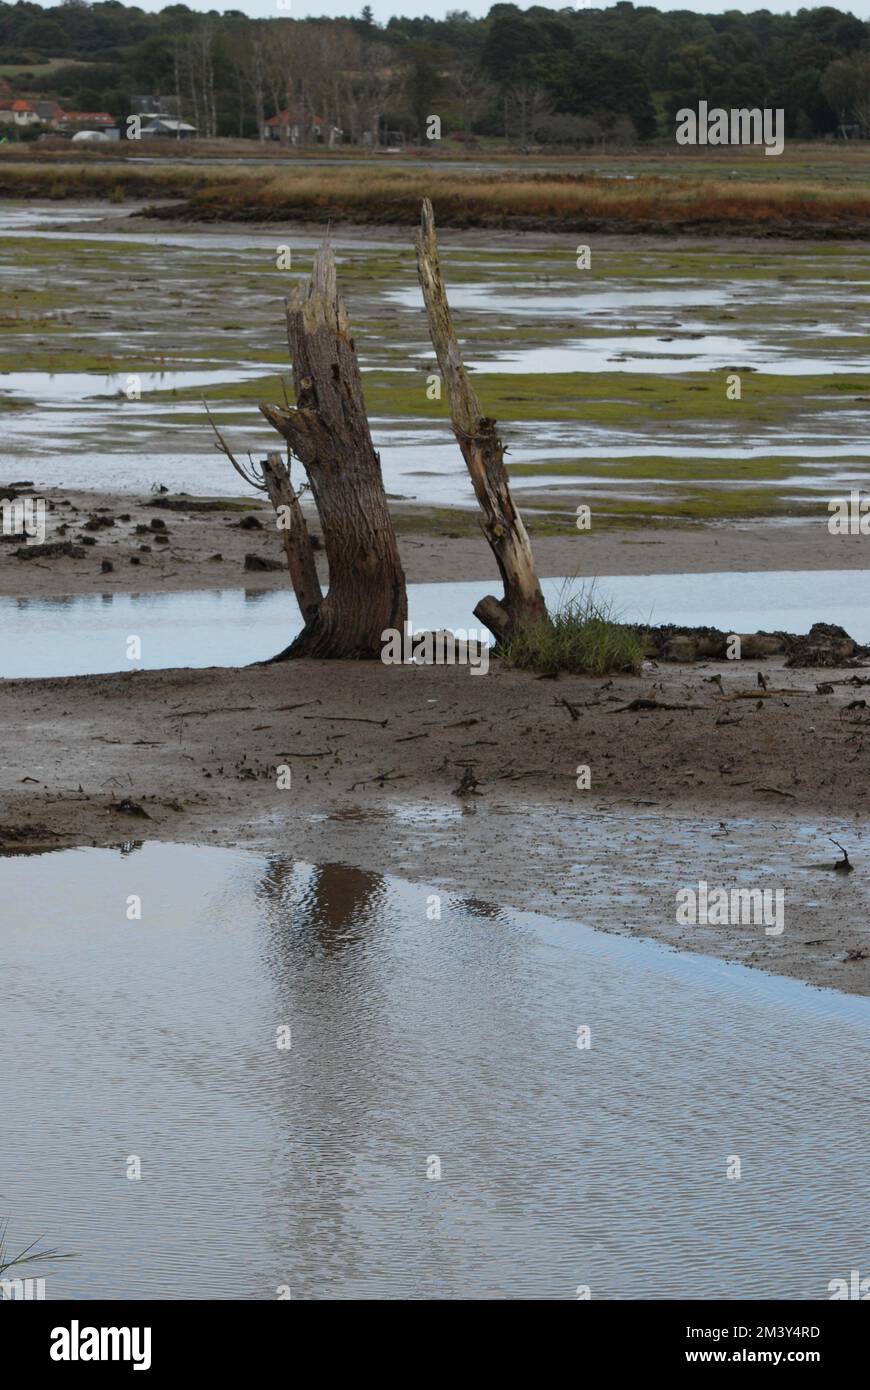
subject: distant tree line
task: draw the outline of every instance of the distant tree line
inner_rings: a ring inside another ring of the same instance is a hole
[[[258,137],[268,118],[285,110],[293,114],[278,133],[285,139],[362,143],[425,142],[429,117],[439,115],[444,137],[505,138],[511,145],[564,147],[641,141],[673,135],[675,111],[703,100],[721,107],[782,107],[789,137],[810,138],[838,134],[870,138],[870,24],[832,7],[799,10],[795,15],[668,12],[621,2],[609,9],[548,9],[497,3],[482,20],[454,10],[444,20],[395,18],[376,26],[369,8],[347,19],[250,19],[237,10],[202,13],[176,3],[153,15],[115,0],[67,0],[50,10],[22,0],[0,6],[0,73],[5,69],[16,95],[46,95],[81,111],[107,110],[123,120],[135,92],[169,96],[202,136]]]

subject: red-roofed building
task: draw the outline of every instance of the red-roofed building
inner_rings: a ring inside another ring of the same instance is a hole
[[[334,145],[340,140],[342,132],[338,128],[328,126],[322,117],[308,114],[298,108],[296,111],[284,110],[266,120],[261,129],[262,138],[276,140],[295,145],[308,141],[317,143],[322,142]]]
[[[110,114],[105,112],[66,112],[66,122],[80,127],[103,128],[114,126],[116,122],[114,117]]]
[[[16,125],[23,126],[39,123],[39,115],[29,101],[20,98],[12,101],[11,106],[12,119]]]

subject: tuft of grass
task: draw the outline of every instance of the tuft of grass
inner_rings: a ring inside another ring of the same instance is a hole
[[[644,655],[644,644],[636,629],[615,620],[610,605],[602,601],[591,591],[562,599],[551,624],[529,629],[511,638],[498,652],[504,666],[535,670],[551,676],[563,672],[603,675],[613,673],[639,673]]]
[[[12,1269],[41,1262],[73,1258],[72,1255],[62,1254],[54,1250],[44,1250],[40,1251],[36,1249],[37,1241],[33,1242],[13,1256],[8,1253],[6,1241],[6,1234],[8,1223],[4,1223],[0,1227],[0,1278],[5,1278]]]

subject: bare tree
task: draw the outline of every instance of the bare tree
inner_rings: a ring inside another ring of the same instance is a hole
[[[358,104],[360,139],[365,131],[371,131],[373,145],[379,144],[382,118],[386,106],[398,87],[398,81],[390,66],[393,53],[385,44],[373,43],[366,45],[362,52],[360,77],[356,85],[356,99]]]
[[[497,93],[496,86],[487,79],[479,62],[476,57],[472,56],[460,61],[451,73],[452,85],[458,99],[462,113],[463,139],[465,144],[469,144],[474,138],[474,128],[477,121],[494,103]]]

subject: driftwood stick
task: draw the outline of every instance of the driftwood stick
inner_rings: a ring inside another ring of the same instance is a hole
[[[428,317],[429,331],[447,393],[453,429],[466,463],[483,517],[482,528],[495,556],[504,585],[502,601],[487,595],[474,610],[476,615],[500,641],[521,628],[550,622],[537,577],[528,535],[511,497],[507,472],[503,461],[504,451],[495,420],[484,417],[464,364],[453,326],[440,266],[432,205],[428,198],[422,203],[421,226],[416,238],[417,266]]]

